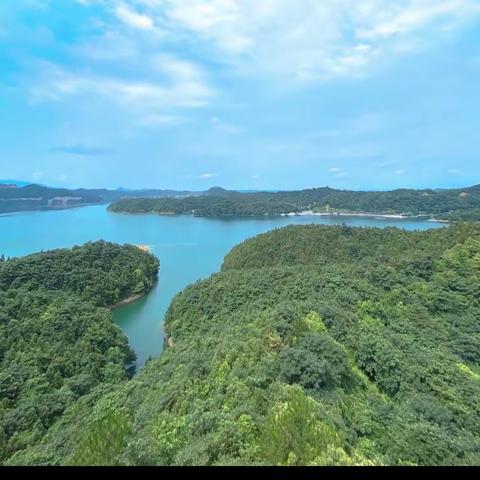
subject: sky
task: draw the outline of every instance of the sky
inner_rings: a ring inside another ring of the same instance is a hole
[[[480,0],[216,0],[0,0],[0,177],[65,187],[162,188],[202,190],[216,185],[234,189],[295,189],[325,186],[347,189],[370,189],[459,187],[480,184]]]

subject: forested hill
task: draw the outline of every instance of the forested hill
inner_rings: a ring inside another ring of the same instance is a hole
[[[313,465],[480,465],[480,224],[463,224],[424,232],[319,226],[288,227],[262,235],[237,246],[226,258],[221,272],[193,285],[177,295],[169,309],[166,324],[170,347],[132,380],[108,389],[103,396],[95,393],[72,405],[39,445],[19,453],[8,461],[15,464],[207,465],[212,464]]]
[[[111,313],[105,308],[119,301],[148,291],[156,280],[158,265],[156,258],[132,246],[121,246],[104,242],[96,242],[80,247],[52,251],[16,259],[0,261],[0,464],[16,453],[34,447],[60,418],[65,410],[79,399],[95,390],[108,391],[114,384],[124,381],[130,376],[135,355],[129,347],[127,338],[113,322]]]
[[[480,185],[463,189],[441,190],[411,190],[405,189],[386,192],[363,192],[335,190],[327,187],[298,191],[242,193],[218,189],[208,195],[192,196],[181,198],[145,198],[123,199],[113,203],[109,208],[112,212],[174,214],[193,213],[199,216],[248,215],[276,215],[308,211],[330,213],[364,213],[418,215],[428,215],[446,219],[473,220],[480,220]]]
[[[14,212],[16,211],[61,208],[66,208],[86,205],[107,203],[118,200],[122,198],[137,197],[175,197],[180,196],[193,195],[195,192],[185,191],[163,190],[133,190],[119,189],[115,190],[101,189],[63,189],[31,184],[26,185],[6,184],[0,184],[0,213],[5,212]]]

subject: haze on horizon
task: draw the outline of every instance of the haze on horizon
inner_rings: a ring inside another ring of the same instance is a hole
[[[204,190],[216,184],[229,189],[295,189],[319,186],[354,189],[435,188],[461,187],[480,183],[478,132],[480,128],[480,0],[295,0],[181,0],[1,0],[0,11],[0,177],[65,187],[154,188]]]

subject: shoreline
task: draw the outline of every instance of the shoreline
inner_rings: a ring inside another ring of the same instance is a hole
[[[316,216],[339,217],[358,217],[367,218],[390,219],[403,220],[422,219],[431,222],[444,223],[449,224],[450,220],[444,220],[435,218],[427,214],[414,215],[394,214],[389,214],[365,212],[336,212],[330,213],[324,212],[302,211],[304,212],[280,214],[280,216]]]
[[[393,214],[374,213],[368,212],[333,212],[331,213],[323,212],[303,211],[302,212],[298,212],[284,213],[279,216],[327,216],[334,217],[338,216],[359,217],[379,218],[394,219],[404,219],[421,218],[426,217],[421,215],[411,216],[413,215]]]
[[[371,218],[383,219],[402,220],[422,220],[439,223],[450,224],[450,220],[438,219],[427,214],[413,215],[376,213],[368,212],[332,212],[334,213],[308,211],[284,213],[271,213],[244,215],[235,213],[219,215],[197,215],[193,212],[173,213],[148,211],[144,212],[112,212],[125,215],[153,215],[173,217],[178,216],[190,216],[200,218],[216,218],[239,217],[237,218],[286,217],[300,216],[309,217],[348,217]]]
[[[127,298],[111,306],[107,308],[112,311],[117,309],[134,303],[150,294],[158,284],[158,277],[150,289],[141,294],[135,295]]]
[[[40,206],[36,208],[16,209],[4,211],[0,209],[0,216],[23,214],[41,213],[62,211],[73,210],[90,207],[107,205],[106,201],[101,203],[85,203],[73,205],[61,206]]]
[[[146,293],[140,294],[133,296],[127,298],[109,307],[110,310],[114,310],[127,305],[134,303],[142,298],[148,294],[148,292]]]

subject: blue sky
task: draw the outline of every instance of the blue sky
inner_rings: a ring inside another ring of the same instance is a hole
[[[328,185],[340,188],[363,189],[388,189],[402,187],[453,187],[480,183],[480,0],[262,0],[95,0],[0,0],[0,178],[12,178],[59,186],[202,189],[215,185],[243,189],[292,189]]]

